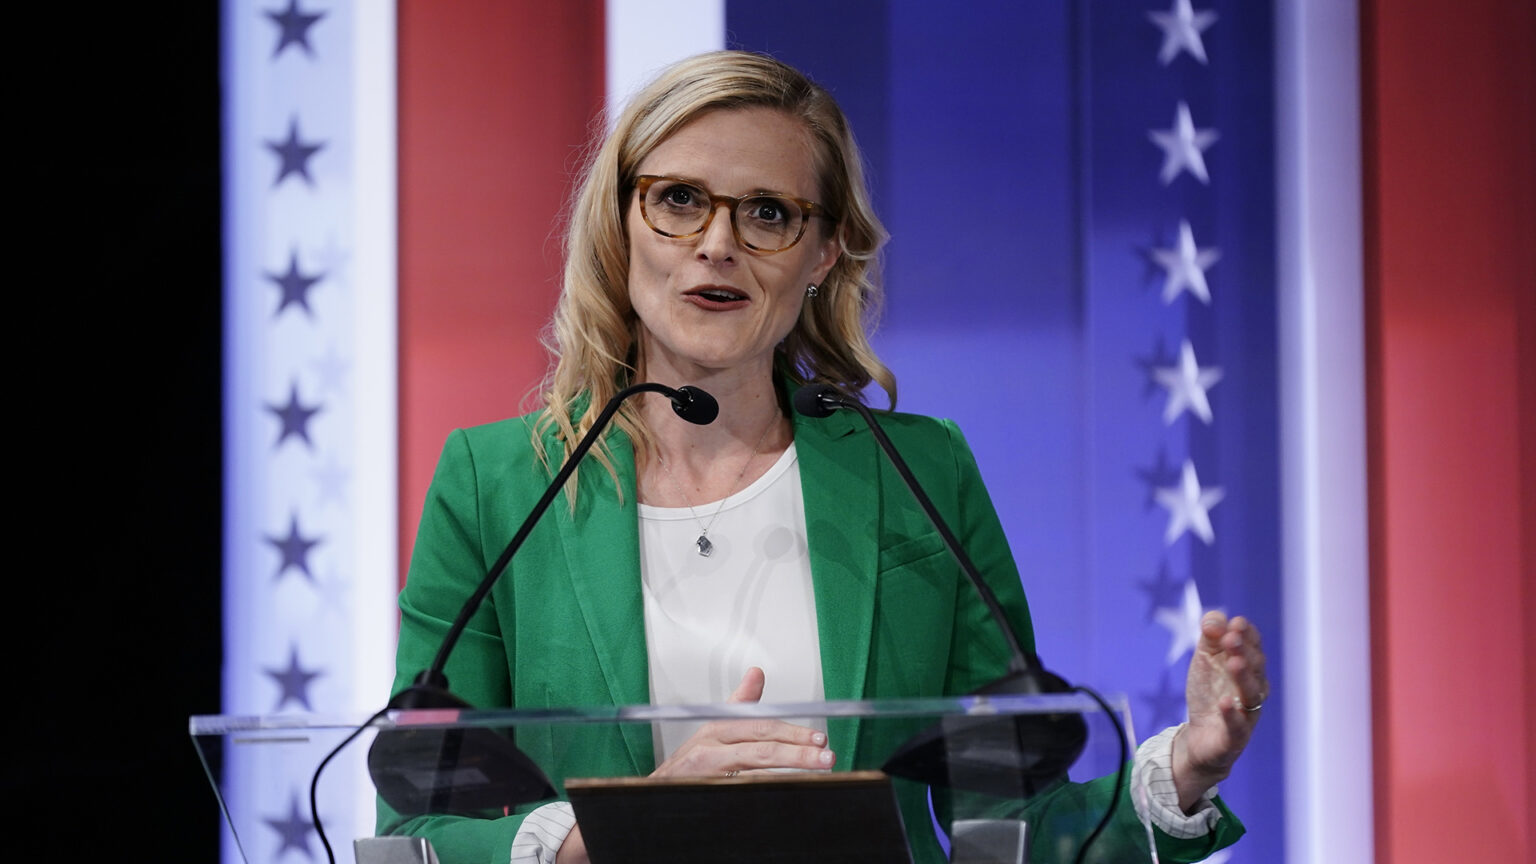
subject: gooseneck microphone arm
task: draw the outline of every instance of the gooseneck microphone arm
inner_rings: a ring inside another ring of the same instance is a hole
[[[872,433],[938,532],[990,612],[1003,636],[1011,655],[1009,671],[1013,673],[1040,671],[1043,667],[1035,654],[1024,651],[1016,633],[990,586],[986,583],[964,549],[943,519],[893,444],[867,407],[857,400],[846,397],[833,387],[823,384],[807,384],[795,392],[794,403],[798,412],[810,417],[826,417],[839,408],[851,408],[863,417]]]
[[[397,709],[447,707],[463,707],[462,702],[448,692],[448,682],[443,671],[449,656],[471,618],[535,525],[626,399],[640,392],[658,392],[668,396],[677,415],[691,423],[707,425],[718,416],[718,404],[712,396],[699,388],[688,386],[676,389],[647,381],[625,388],[611,398],[567,459],[477,588],[462,608],[446,635],[430,667],[419,674],[411,685],[391,700],[390,707]]]
[[[368,768],[380,797],[401,815],[500,809],[553,797],[557,792],[541,768],[516,746],[511,730],[479,726],[465,728],[419,725],[379,731],[368,754]],[[711,423],[718,414],[718,402],[705,391],[686,386],[676,390],[656,383],[642,383],[623,389],[608,401],[458,615],[448,632],[432,664],[389,702],[385,710],[438,709],[466,710],[473,707],[450,691],[444,670],[449,655],[469,621],[522,543],[627,397],[643,391],[663,392],[671,401],[674,412],[687,421],[701,425]]]
[[[1026,797],[1062,778],[1084,749],[1087,731],[1083,718],[1073,712],[1005,716],[947,717],[904,742],[881,766],[886,773],[939,787],[960,788],[1000,797]],[[839,408],[849,408],[859,413],[989,610],[1011,654],[1008,674],[973,691],[978,696],[1063,693],[1078,689],[1043,667],[1035,653],[1025,651],[996,597],[867,406],[828,385],[815,383],[797,389],[793,401],[798,412],[809,417],[826,417]]]

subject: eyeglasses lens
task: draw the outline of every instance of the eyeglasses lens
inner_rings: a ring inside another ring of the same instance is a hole
[[[763,195],[744,198],[736,203],[733,214],[735,228],[741,241],[755,249],[766,252],[778,251],[793,245],[800,233],[805,214],[795,201],[782,197]],[[654,229],[671,236],[684,237],[698,233],[708,221],[713,211],[713,202],[708,192],[694,185],[667,179],[657,179],[645,191],[644,210],[647,220]]]

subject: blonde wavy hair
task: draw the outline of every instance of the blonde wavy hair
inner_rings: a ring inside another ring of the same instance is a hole
[[[798,118],[811,134],[821,202],[831,214],[819,230],[836,232],[842,254],[821,285],[815,302],[806,302],[794,328],[776,350],[776,367],[795,383],[826,382],[855,397],[871,382],[879,384],[895,408],[896,380],[869,345],[883,296],[877,281],[877,257],[888,235],[872,209],[860,153],[842,110],[827,91],[794,68],[764,54],[727,50],[696,55],[666,68],[628,102],[610,134],[601,137],[590,151],[569,211],[562,293],[542,340],[554,363],[540,386],[543,408],[533,428],[533,446],[548,467],[542,435],[552,426],[568,453],[589,430],[608,399],[643,376],[637,345],[640,325],[628,294],[629,253],[625,222],[638,166],[651,151],[681,127],[708,111],[768,107]],[[653,442],[633,400],[622,406],[613,421],[629,435],[638,453]],[[606,447],[599,441],[592,451],[612,476],[615,472]],[[566,489],[574,506],[574,478]]]

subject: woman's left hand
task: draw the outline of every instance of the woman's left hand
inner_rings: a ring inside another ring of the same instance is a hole
[[[1200,638],[1190,664],[1186,688],[1189,722],[1173,741],[1173,775],[1181,806],[1187,813],[1210,788],[1226,778],[1249,741],[1260,716],[1263,703],[1270,695],[1260,634],[1251,622],[1240,616],[1229,620],[1222,612],[1211,611],[1202,618]]]

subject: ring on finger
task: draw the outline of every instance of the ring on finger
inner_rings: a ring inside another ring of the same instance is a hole
[[[1252,706],[1245,705],[1239,696],[1235,696],[1234,701],[1235,707],[1247,713],[1253,713],[1258,711],[1264,707],[1264,703],[1267,701],[1267,697],[1260,699],[1258,703]]]
[[[725,773],[726,778],[733,778],[739,775],[740,771],[738,770],[730,770]]]

